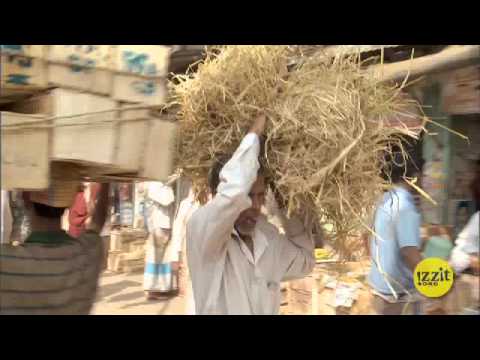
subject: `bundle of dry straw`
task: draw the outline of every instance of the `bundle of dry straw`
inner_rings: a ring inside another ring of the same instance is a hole
[[[307,227],[318,221],[331,226],[330,238],[335,239],[334,247],[345,254],[347,238],[368,224],[368,220],[382,192],[389,184],[382,180],[380,172],[384,164],[384,155],[397,146],[401,147],[401,138],[416,136],[400,124],[395,128],[388,126],[390,120],[406,113],[411,106],[397,87],[389,85],[363,71],[356,56],[340,59],[333,59],[319,53],[305,59],[293,67],[289,66],[293,57],[292,47],[286,46],[228,46],[207,50],[207,56],[196,72],[179,77],[172,87],[174,102],[179,106],[180,137],[178,152],[178,165],[196,184],[204,184],[210,167],[217,156],[234,152],[259,112],[265,112],[268,116],[264,160],[272,180],[288,205],[289,212],[302,216]]]

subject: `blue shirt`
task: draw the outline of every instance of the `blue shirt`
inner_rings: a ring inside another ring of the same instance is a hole
[[[421,245],[420,228],[420,215],[417,211],[413,197],[407,190],[400,187],[396,187],[392,190],[384,194],[382,201],[377,208],[375,218],[374,229],[378,236],[371,240],[371,249],[372,265],[369,277],[370,285],[378,292],[388,295],[393,295],[384,278],[375,264],[378,261],[384,273],[389,275],[388,280],[395,291],[399,294],[405,293],[405,289],[409,290],[414,288],[412,272],[408,269],[403,260],[400,251],[401,248],[414,246],[420,249]]]

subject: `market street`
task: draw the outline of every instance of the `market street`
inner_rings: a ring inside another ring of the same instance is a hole
[[[107,272],[101,276],[97,298],[97,302],[95,303],[91,313],[93,315],[174,315],[183,314],[184,298],[178,297],[166,300],[147,301],[143,291],[143,273],[135,273],[131,274]]]

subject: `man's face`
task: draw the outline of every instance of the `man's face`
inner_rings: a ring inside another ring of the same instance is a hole
[[[242,235],[248,236],[252,236],[257,220],[261,212],[261,209],[265,202],[265,193],[266,189],[264,176],[260,175],[255,182],[252,187],[250,191],[249,195],[252,201],[252,206],[248,209],[243,211],[239,216],[235,224],[237,231]]]

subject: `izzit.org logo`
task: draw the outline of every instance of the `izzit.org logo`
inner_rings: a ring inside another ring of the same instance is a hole
[[[446,294],[452,288],[454,277],[454,273],[448,262],[440,258],[428,258],[421,261],[416,267],[414,273],[414,281],[416,289],[423,295],[430,298],[437,298]]]

